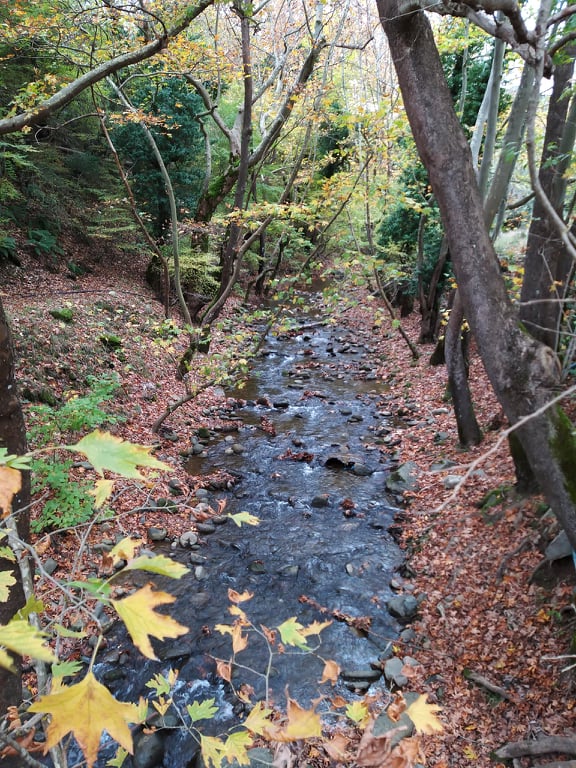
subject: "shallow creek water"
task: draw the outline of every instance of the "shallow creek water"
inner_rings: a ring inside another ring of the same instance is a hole
[[[306,317],[300,333],[269,339],[247,385],[229,395],[237,400],[237,406],[229,415],[239,428],[229,434],[211,435],[204,458],[192,457],[187,468],[191,474],[209,473],[222,467],[238,479],[231,492],[209,491],[208,502],[215,506],[219,499],[227,499],[225,513],[249,512],[259,518],[259,525],[238,527],[230,521],[211,534],[202,536],[188,577],[160,585],[178,597],[169,613],[191,630],[187,636],[155,646],[162,661],[153,663],[136,654],[124,653],[120,667],[113,653],[96,670],[120,700],[133,700],[150,693],[145,684],[158,672],[165,674],[171,667],[180,670],[175,698],[182,710],[195,699],[215,698],[220,713],[207,726],[207,733],[223,732],[242,714],[230,687],[216,676],[214,658],[227,659],[231,656],[231,638],[214,630],[215,624],[234,622],[228,611],[228,589],[253,592],[253,598],[242,605],[254,625],[273,628],[293,616],[303,625],[336,617],[370,617],[369,632],[360,632],[338,619],[321,633],[317,656],[292,649],[273,658],[267,687],[264,676],[269,659],[264,642],[251,632],[247,649],[238,655],[233,681],[236,688],[245,683],[255,688],[255,701],[267,695],[279,706],[285,704],[285,690],[304,706],[323,689],[335,692],[331,685],[318,686],[323,664],[319,657],[335,660],[345,673],[334,689],[343,696],[355,697],[346,675],[371,666],[396,636],[398,627],[386,610],[391,576],[401,561],[401,554],[388,532],[395,510],[385,491],[386,459],[376,442],[387,426],[386,404],[371,366],[373,354],[361,337]],[[187,734],[175,730],[164,740],[156,763],[129,759],[125,765],[182,768],[194,764],[195,745]],[[275,427],[275,436],[262,430],[262,418]],[[109,648],[122,643],[122,635],[111,636]],[[183,560],[191,555],[183,549],[176,555]],[[110,753],[98,763],[104,766]]]

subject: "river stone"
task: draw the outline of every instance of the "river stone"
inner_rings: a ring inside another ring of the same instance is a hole
[[[44,570],[48,575],[52,575],[58,567],[58,562],[52,558],[48,557],[43,565]]]
[[[417,477],[420,471],[418,466],[415,462],[409,461],[399,466],[396,471],[391,472],[386,481],[386,486],[388,490],[394,493],[403,493],[409,491],[415,491],[418,487]]]
[[[188,531],[184,533],[179,537],[179,542],[182,547],[190,547],[198,542],[198,538],[197,534],[193,531]]]
[[[385,662],[384,669],[384,675],[387,681],[401,688],[408,684],[408,679],[402,672],[404,665],[403,661],[397,657],[392,657]]]
[[[206,568],[202,565],[196,565],[194,572],[194,576],[196,580],[201,581],[205,580],[209,578],[209,573]]]
[[[320,494],[313,497],[310,504],[313,508],[321,508],[328,507],[330,502],[329,501],[329,496],[326,494]]]
[[[390,615],[402,622],[409,622],[416,616],[418,609],[419,602],[413,594],[395,596],[387,601],[387,609]]]
[[[185,657],[189,657],[192,653],[192,648],[190,644],[186,643],[174,643],[176,644],[158,650],[158,656],[162,661]]]
[[[244,446],[238,443],[234,443],[232,446],[232,452],[235,454],[240,454],[244,453],[245,449]]]
[[[343,669],[340,674],[343,680],[352,682],[359,681],[375,682],[382,676],[382,668],[376,668],[366,667],[359,669]]]
[[[208,522],[203,523],[197,523],[196,528],[199,533],[206,535],[210,535],[216,531],[216,526]]]
[[[207,499],[209,495],[207,490],[203,488],[199,488],[194,491],[194,495],[196,499],[203,500]]]
[[[150,527],[147,532],[148,538],[152,541],[162,541],[166,539],[168,532],[166,528]]]
[[[548,546],[545,551],[545,556],[547,560],[552,561],[559,560],[565,557],[568,557],[572,555],[572,548],[566,533],[563,529]]]
[[[378,737],[382,736],[391,731],[400,728],[405,729],[393,735],[390,740],[390,747],[393,748],[404,738],[408,738],[413,735],[415,728],[414,724],[407,714],[404,712],[397,721],[394,721],[384,712],[377,717],[373,727],[373,736]],[[419,694],[412,692],[407,692],[403,695],[408,707],[418,699]]]
[[[361,477],[366,476],[373,474],[373,470],[366,465],[358,462],[353,465],[352,469],[352,473],[357,476]]]
[[[456,488],[464,480],[464,476],[458,475],[447,475],[443,480],[443,487],[448,490]]]
[[[202,565],[206,562],[207,558],[197,552],[191,552],[189,558],[190,563],[196,565]]]
[[[164,753],[164,739],[158,731],[147,733],[141,731],[134,737],[134,754],[132,760],[134,768],[156,768],[162,764]]]
[[[230,518],[226,515],[214,515],[211,519],[211,521],[214,525],[219,526],[227,524]]]

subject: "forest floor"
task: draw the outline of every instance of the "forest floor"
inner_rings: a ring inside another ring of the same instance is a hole
[[[388,323],[374,327],[374,313],[379,301],[367,302],[358,288],[350,289],[360,301],[338,316],[348,328],[371,329],[379,376],[388,388],[388,408],[394,413],[414,412],[416,424],[392,431],[402,462],[413,461],[419,466],[418,489],[408,494],[406,511],[399,523],[399,539],[406,552],[417,594],[426,594],[415,622],[416,641],[403,649],[421,664],[411,672],[410,687],[440,706],[444,732],[424,737],[425,762],[433,768],[499,765],[490,755],[501,744],[574,730],[576,719],[576,691],[573,672],[563,672],[576,626],[573,569],[540,585],[530,579],[558,527],[539,497],[523,498],[514,492],[514,473],[502,432],[506,425],[477,356],[472,352],[470,378],[477,415],[485,437],[481,445],[465,452],[459,448],[454,419],[446,399],[446,369],[429,365],[430,347],[420,347],[420,359],[415,362],[401,337]],[[46,386],[60,403],[83,391],[86,376],[116,372],[122,384],[113,401],[102,406],[125,417],[110,429],[118,435],[145,445],[156,444],[156,455],[174,468],[170,476],[192,489],[182,467],[179,444],[171,439],[215,422],[213,405],[224,398],[221,388],[210,389],[172,414],[158,435],[151,428],[165,406],[185,394],[173,372],[186,340],[163,323],[162,308],[145,285],[142,264],[131,256],[116,259],[114,267],[95,264],[92,272],[73,281],[61,273],[50,274],[23,256],[25,269],[2,267],[2,296],[11,319],[18,355],[19,385],[32,392]],[[150,495],[169,494],[168,477],[160,477],[153,487],[126,481],[114,496],[115,525],[123,532],[144,534],[155,518],[147,515],[145,527],[137,510]],[[91,564],[76,555],[80,534],[40,533],[34,537],[42,557],[51,557],[58,563],[58,579],[75,578]],[[417,340],[419,319],[416,313],[402,321],[411,339]],[[189,529],[189,520],[171,516],[171,535]],[[522,768],[559,759],[551,755],[517,762]],[[53,318],[49,311],[68,308],[73,314],[71,323]],[[447,488],[446,475],[467,475],[462,487]],[[213,341],[212,356],[230,343],[224,334]],[[432,465],[444,459],[455,463],[447,471],[435,471]],[[105,340],[119,337],[122,346],[113,349]],[[44,503],[37,498],[35,516]],[[235,316],[235,333],[242,331]],[[237,311],[233,301],[226,313]],[[35,418],[27,407],[32,426]]]

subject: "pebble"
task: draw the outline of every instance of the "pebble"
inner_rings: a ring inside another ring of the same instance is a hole
[[[188,531],[184,533],[179,537],[179,542],[182,547],[190,547],[198,542],[198,537],[196,533],[192,531]]]
[[[154,527],[150,527],[147,532],[148,536],[151,541],[162,541],[166,539],[168,534],[167,529],[163,528]]]

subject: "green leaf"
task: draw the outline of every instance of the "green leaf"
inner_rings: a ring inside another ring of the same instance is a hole
[[[55,678],[62,678],[77,675],[83,668],[83,664],[78,661],[63,661],[52,665],[51,670],[52,676]]]
[[[12,562],[16,562],[16,557],[13,551],[10,547],[0,547],[0,558],[6,559]]]
[[[304,626],[299,623],[295,617],[290,618],[277,627],[280,633],[283,643],[293,646],[308,650],[309,649],[303,631],[305,631]]]
[[[212,719],[218,711],[218,707],[214,705],[216,699],[212,698],[201,702],[195,701],[186,707],[188,713],[192,722],[196,722],[200,720]]]
[[[56,632],[62,637],[75,638],[82,638],[86,637],[86,631],[77,631],[67,628],[60,624],[54,624],[53,627]]]
[[[349,704],[346,708],[346,713],[349,718],[355,723],[361,723],[365,721],[369,714],[368,708],[365,702],[361,701],[356,701]]]
[[[69,585],[85,591],[100,599],[106,599],[110,597],[112,591],[111,586],[101,579],[93,577],[95,578],[90,578],[85,581],[76,580],[69,583]]]
[[[243,523],[254,526],[259,525],[260,521],[257,517],[246,511],[242,511],[242,512],[234,514],[228,514],[228,517],[232,519],[235,524],[239,527],[241,527]]]
[[[17,614],[18,618],[23,619],[28,619],[30,615],[34,613],[38,614],[43,612],[45,608],[43,601],[38,598],[34,595],[31,595],[27,600],[25,605],[19,610]]]
[[[123,747],[119,747],[117,751],[116,756],[107,761],[106,765],[110,768],[122,768],[123,765],[129,753]]]
[[[0,447],[0,465],[10,466],[12,468],[22,470],[29,470],[32,457],[28,455],[19,456],[14,454],[8,454],[6,447]]]
[[[162,470],[170,470],[169,466],[150,455],[151,448],[129,442],[105,432],[95,430],[83,438],[76,445],[66,446],[69,450],[84,454],[97,472],[102,475],[106,469],[128,478],[135,478],[142,479],[143,475],[136,467],[144,467]]]
[[[141,570],[158,574],[176,579],[180,578],[187,573],[189,569],[184,565],[175,561],[168,557],[161,555],[150,557],[144,555],[136,558],[128,562],[124,570]]]

